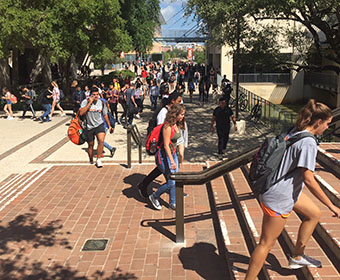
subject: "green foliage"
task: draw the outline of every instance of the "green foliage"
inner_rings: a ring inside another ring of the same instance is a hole
[[[126,28],[128,32],[132,39],[133,49],[139,54],[145,53],[152,47],[153,43],[153,39],[155,34],[156,28],[159,24],[159,19],[160,7],[159,0],[121,0],[122,10],[122,16],[126,22]]]
[[[205,51],[204,50],[202,51],[195,51],[193,52],[194,60],[196,63],[200,64],[204,64],[206,61]]]
[[[116,59],[114,52],[107,48],[104,48],[102,51],[92,56],[92,60],[97,68],[102,69],[104,68],[106,64],[111,63]]]
[[[276,55],[281,48],[287,46],[294,46],[294,51],[298,53],[298,58],[294,61],[287,63],[287,66],[295,66],[297,63],[312,66],[311,56],[319,56],[340,64],[340,34],[338,31],[338,26],[340,15],[340,2],[337,0],[284,0],[280,1],[262,0],[188,0],[186,10],[186,14],[193,14],[197,20],[202,23],[202,31],[210,33],[217,44],[228,44],[235,51],[237,43],[238,25],[239,24],[240,37],[241,43],[241,52],[245,54],[252,54],[254,59],[267,60],[271,57],[275,63],[281,64],[285,62],[276,60]],[[277,21],[281,22],[280,30],[277,30]],[[270,24],[266,24],[267,20],[275,20]],[[282,40],[282,35],[285,40]]]
[[[101,76],[99,79],[99,81],[104,83],[106,85],[110,85],[108,84],[112,83],[113,77],[118,77],[121,72],[124,79],[128,76],[132,79],[136,78],[136,74],[133,72],[129,70],[121,70],[119,71],[113,71],[111,72],[107,75]]]
[[[170,50],[165,53],[169,58],[168,59],[186,59],[187,57],[187,52],[186,50],[176,49],[172,49],[174,50]],[[165,59],[163,60],[167,61],[167,59]]]

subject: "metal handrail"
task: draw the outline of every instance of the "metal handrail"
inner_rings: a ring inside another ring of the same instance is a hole
[[[127,164],[128,168],[131,168],[132,164],[131,162],[132,162],[131,156],[132,154],[132,138],[138,147],[139,157],[139,162],[141,165],[142,161],[142,138],[140,133],[136,125],[128,125],[127,128]]]
[[[171,174],[169,179],[175,180],[176,184],[176,243],[180,243],[184,242],[184,200],[183,189],[184,185],[200,185],[205,184],[221,176],[250,162],[256,153],[260,146],[259,146],[229,160],[225,160],[213,166],[201,171],[195,172],[190,172],[184,173],[180,172]]]
[[[201,171],[195,172],[179,172],[171,174],[169,178],[176,182],[176,243],[184,242],[184,208],[183,189],[184,185],[202,185],[207,183],[229,172],[249,163],[253,158],[260,146],[257,146],[244,153],[229,160],[225,160],[211,167]],[[332,124],[333,124],[340,120],[340,108],[332,110],[333,118]],[[339,127],[330,133],[333,133],[340,128]]]

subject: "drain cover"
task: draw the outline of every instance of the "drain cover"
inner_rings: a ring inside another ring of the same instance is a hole
[[[86,241],[82,249],[82,251],[104,251],[106,248],[108,241],[108,239],[90,239]]]

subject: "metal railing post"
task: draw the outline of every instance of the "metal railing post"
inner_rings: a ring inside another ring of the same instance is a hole
[[[176,183],[176,243],[183,243],[185,238],[184,235],[184,198],[183,187],[184,187],[183,183],[177,182]]]
[[[143,163],[142,162],[142,142],[140,138],[139,140],[138,146],[139,152],[139,164]]]
[[[127,164],[128,168],[131,168],[131,151],[132,147],[131,134],[131,129],[129,126],[127,129]]]

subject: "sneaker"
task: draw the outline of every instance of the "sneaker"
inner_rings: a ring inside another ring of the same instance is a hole
[[[152,193],[149,197],[149,199],[154,208],[158,210],[161,210],[162,206],[160,204],[158,199],[154,198],[153,194]]]
[[[176,210],[176,204],[170,203],[169,205],[170,209],[175,210]]]
[[[223,160],[223,154],[218,154],[218,158],[219,160]]]
[[[94,164],[93,158],[92,160],[89,161],[89,162],[91,165]]]
[[[99,157],[96,162],[97,169],[98,168],[102,168],[103,166],[102,161]]]
[[[137,114],[134,116],[138,119],[140,119],[140,115],[138,114]]]
[[[115,153],[116,149],[114,146],[110,151],[111,158],[112,157],[113,157]]]
[[[322,267],[322,263],[320,261],[310,257],[306,255],[302,255],[301,259],[295,259],[291,257],[290,256],[289,263],[289,267],[292,269],[298,269],[304,267]]]
[[[7,120],[13,120],[14,118],[10,116],[9,117],[8,115]]]
[[[66,117],[67,115],[65,113],[60,115],[63,117]]]

